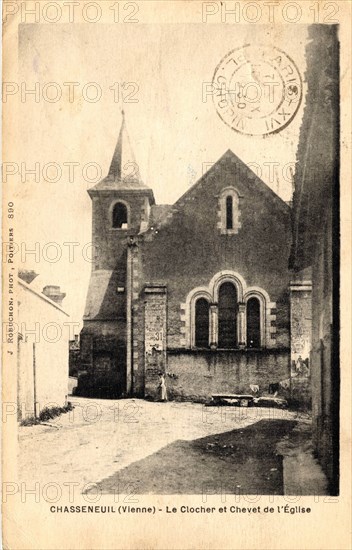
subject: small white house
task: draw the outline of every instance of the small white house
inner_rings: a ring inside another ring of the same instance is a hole
[[[44,408],[61,407],[66,404],[68,391],[68,380],[69,316],[61,307],[62,300],[65,296],[58,287],[51,286],[45,287],[41,293],[30,285],[31,281],[35,277],[28,277],[28,272],[19,274],[18,285],[18,383],[18,416],[20,421],[29,416],[37,416]]]

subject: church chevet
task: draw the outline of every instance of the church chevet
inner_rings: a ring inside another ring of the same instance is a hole
[[[80,337],[80,366],[77,395],[115,398],[132,396],[157,399],[160,374],[164,376],[169,399],[205,402],[212,395],[218,393],[248,393],[250,386],[258,386],[266,392],[268,386],[289,378],[291,365],[291,300],[300,300],[299,283],[292,284],[288,263],[291,243],[291,208],[229,149],[174,205],[159,205],[155,203],[153,190],[142,182],[133,154],[124,116],[108,175],[88,191],[92,204],[92,241],[96,252],[87,295],[83,326]]]

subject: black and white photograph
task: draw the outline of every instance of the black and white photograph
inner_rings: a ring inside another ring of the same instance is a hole
[[[118,1],[37,2],[3,1],[2,321],[3,546],[9,549],[279,549],[349,549],[351,542],[351,432],[350,311],[351,307],[350,68],[351,3],[347,2],[258,2]]]

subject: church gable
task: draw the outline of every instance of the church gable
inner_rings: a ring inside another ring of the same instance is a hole
[[[172,347],[192,348],[198,338],[207,340],[207,336],[216,328],[216,322],[204,325],[203,333],[196,334],[194,320],[197,315],[202,316],[201,306],[205,308],[204,318],[208,320],[209,303],[217,309],[219,297],[215,290],[211,292],[212,282],[219,280],[229,285],[229,292],[234,286],[239,307],[252,298],[260,300],[261,329],[260,333],[264,347],[286,346],[288,342],[287,324],[288,320],[287,291],[289,280],[287,265],[291,239],[290,208],[229,150],[197,183],[176,202],[161,222],[147,233],[142,247],[142,256],[144,279],[150,282],[158,282],[166,285],[168,296],[168,345]],[[237,336],[236,344],[245,345],[247,340],[245,332]],[[233,314],[238,321],[238,327],[245,325],[245,321],[239,323],[238,310]],[[241,285],[235,286],[234,280],[242,280]],[[224,273],[229,278],[223,281]]]
[[[231,151],[227,151],[209,171],[171,207],[157,223],[153,223],[145,236],[146,243],[152,241],[157,248],[161,242],[163,250],[171,245],[176,264],[184,262],[189,254],[193,259],[197,258],[207,266],[209,261],[209,254],[216,255],[219,261],[224,261],[223,254],[225,243],[229,253],[233,249],[232,261],[236,261],[239,253],[246,255],[249,262],[258,252],[258,246],[262,245],[259,252],[263,254],[263,262],[267,263],[275,262],[274,253],[286,256],[286,251],[290,238],[290,207],[279,197],[242,162]],[[177,253],[181,255],[180,259],[176,257]]]
[[[273,201],[287,211],[288,207],[285,202],[268,187],[246,164],[229,149],[224,154],[184,195],[175,203],[175,207],[180,207],[191,197],[206,187],[206,183],[210,180],[212,181],[216,178],[230,174],[238,185],[242,186],[245,181],[250,185],[251,191],[256,191],[261,193],[269,200]]]
[[[160,230],[169,226],[175,228],[178,224],[177,219],[183,219],[188,218],[187,222],[192,226],[192,219],[200,229],[204,223],[207,228],[212,224],[217,234],[226,235],[236,235],[241,230],[243,221],[242,208],[244,204],[251,225],[259,218],[261,213],[268,219],[272,217],[281,223],[290,219],[290,207],[274,192],[243,162],[229,149],[173,206],[169,207],[167,213],[151,225],[147,240],[153,240]]]

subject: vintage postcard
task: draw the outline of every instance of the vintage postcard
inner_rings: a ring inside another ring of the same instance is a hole
[[[201,549],[347,549],[351,547],[351,382],[351,3],[347,1],[306,1],[3,0],[2,161],[2,541],[6,550]]]

